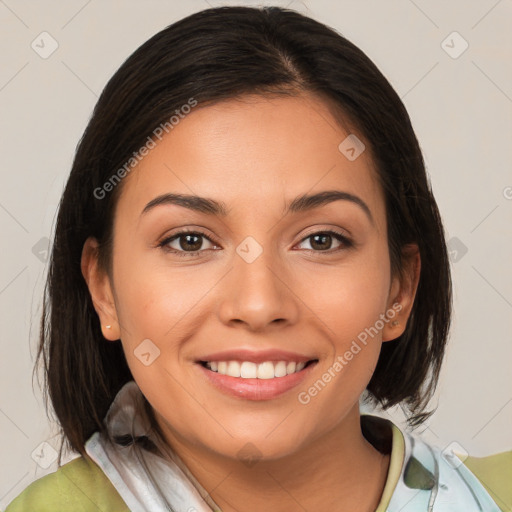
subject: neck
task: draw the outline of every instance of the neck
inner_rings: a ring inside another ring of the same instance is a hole
[[[185,463],[193,475],[209,493],[212,499],[226,512],[271,510],[277,512],[293,510],[320,510],[325,509],[339,511],[375,511],[379,503],[388,473],[390,457],[377,451],[364,437],[361,430],[359,408],[357,403],[336,428],[320,436],[293,454],[274,460],[260,459],[249,464],[200,449],[177,437],[164,426],[162,432],[173,450]]]

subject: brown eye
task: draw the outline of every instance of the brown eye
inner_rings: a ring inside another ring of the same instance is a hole
[[[303,239],[301,243],[310,239],[310,248],[305,250],[311,250],[315,252],[334,252],[337,250],[350,247],[354,244],[349,239],[340,233],[332,231],[322,231],[310,235]],[[333,239],[340,244],[334,250],[330,250],[333,243]]]
[[[182,231],[171,236],[162,241],[159,245],[160,247],[169,252],[174,253],[180,256],[196,256],[200,255],[202,251],[216,247],[212,240],[204,234],[200,232],[188,231]],[[205,247],[205,242],[211,244],[211,247]]]
[[[200,250],[202,245],[203,245],[203,241],[201,235],[193,234],[186,234],[184,235],[180,235],[177,239],[179,242],[180,249],[187,251],[195,251]]]

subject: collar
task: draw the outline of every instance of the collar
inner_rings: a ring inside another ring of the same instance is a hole
[[[405,457],[405,439],[403,433],[394,423],[387,419],[367,413],[361,413],[361,426],[363,434],[368,441],[378,450],[383,453],[390,453],[390,462],[386,482],[376,512],[387,512],[390,501],[400,481],[400,477]]]
[[[130,381],[121,388],[111,405],[104,420],[108,434],[95,432],[85,444],[85,451],[103,471],[132,512],[168,512],[170,504],[174,512],[188,512],[192,510],[203,512],[222,512],[206,491],[190,472],[181,459],[174,453],[170,452],[153,430],[145,406],[145,398],[135,381]]]
[[[152,428],[146,409],[146,400],[135,381],[130,381],[121,388],[111,405],[104,420],[108,434],[95,432],[85,445],[86,452],[104,472],[132,512],[150,510],[154,512],[164,512],[169,510],[169,505],[177,512],[188,512],[192,510],[199,512],[221,512],[220,508],[190,472],[185,464],[161,439]],[[452,459],[443,456],[444,452],[427,444],[419,437],[402,431],[390,420],[366,413],[361,413],[361,427],[364,436],[378,451],[391,454],[387,478],[376,512],[450,512],[454,503],[458,510],[500,512],[498,508],[476,478],[452,453]]]

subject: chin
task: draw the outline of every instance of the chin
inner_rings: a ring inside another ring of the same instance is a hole
[[[290,455],[297,451],[305,440],[292,437],[288,431],[283,435],[269,435],[270,429],[265,432],[251,435],[246,432],[242,435],[232,437],[227,436],[219,446],[218,438],[213,440],[213,444],[208,444],[209,448],[219,456],[237,460],[249,467],[257,462],[272,461],[281,459]]]

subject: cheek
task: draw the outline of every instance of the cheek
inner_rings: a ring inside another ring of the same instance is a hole
[[[352,258],[349,263],[331,268],[324,277],[316,279],[314,288],[310,288],[307,303],[318,319],[316,325],[323,325],[325,334],[330,340],[331,352],[322,368],[320,378],[326,385],[311,383],[317,389],[311,389],[313,396],[322,394],[322,398],[312,400],[313,406],[322,409],[325,405],[332,404],[330,412],[322,411],[322,414],[335,414],[342,410],[346,404],[356,401],[367,385],[371,378],[380,354],[383,326],[382,315],[386,313],[390,280],[390,269],[386,244],[376,243],[372,250],[365,251],[364,256]]]
[[[378,319],[380,314],[385,312],[390,284],[390,267],[387,255],[387,248],[382,248],[382,243],[375,243],[373,248],[368,247],[363,253],[353,255],[341,264],[325,267],[317,271],[314,278],[295,283],[295,288],[308,306],[325,325],[330,338],[336,340],[335,344],[339,346],[339,350],[343,349],[344,345],[366,328],[373,326]]]
[[[215,280],[200,272],[195,271],[193,267],[181,268],[156,265],[148,258],[138,258],[132,254],[128,260],[119,259],[116,269],[115,279],[116,299],[116,308],[125,338],[130,339],[135,342],[139,339],[150,338],[161,339],[167,336],[171,340],[182,327],[181,321],[193,312],[195,306],[199,304],[201,299],[214,284]]]
[[[197,327],[198,313],[201,309],[201,299],[214,284],[214,280],[210,283],[203,273],[195,272],[191,267],[186,270],[153,265],[148,259],[144,262],[132,253],[127,261],[118,260],[116,280],[117,312],[122,328],[121,338],[126,359],[135,380],[154,408],[165,412],[172,417],[169,408],[172,401],[172,407],[188,412],[182,420],[174,421],[179,428],[185,428],[191,420],[203,425],[205,419],[201,411],[190,407],[196,402],[190,400],[190,396],[198,394],[192,389],[188,389],[190,367],[183,359],[182,348]],[[197,396],[202,401],[203,397]]]

